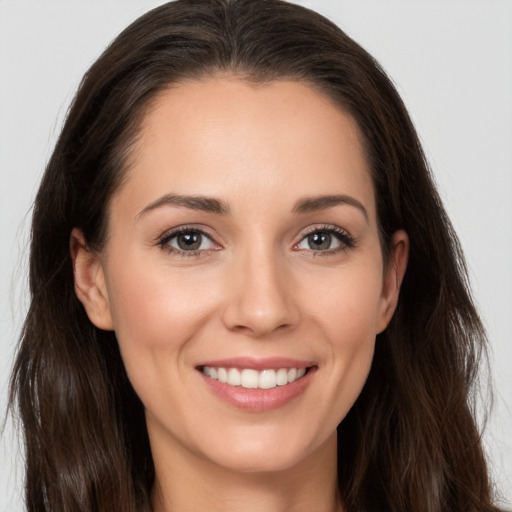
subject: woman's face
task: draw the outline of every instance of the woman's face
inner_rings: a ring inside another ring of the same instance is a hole
[[[308,458],[332,455],[336,428],[358,397],[370,369],[376,334],[385,328],[393,312],[406,257],[406,234],[395,233],[392,264],[385,270],[378,234],[374,190],[359,131],[353,120],[305,83],[283,81],[254,86],[234,78],[215,78],[173,86],[161,94],[145,117],[126,180],[111,201],[108,239],[100,256],[81,258],[87,249],[78,243],[75,253],[76,289],[95,325],[115,330],[128,375],[144,406],[153,453],[168,457],[196,458],[239,471],[270,471],[289,468]]]

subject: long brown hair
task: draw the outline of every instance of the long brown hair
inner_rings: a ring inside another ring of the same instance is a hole
[[[387,330],[378,336],[372,369],[362,393],[338,429],[338,469],[340,494],[349,512],[391,511],[448,512],[494,511],[488,475],[472,407],[478,368],[485,346],[485,334],[469,294],[465,265],[459,244],[436,191],[417,136],[400,97],[376,61],[337,27],[316,13],[280,0],[178,0],[150,11],[124,30],[87,72],[76,95],[42,181],[34,206],[31,239],[30,276],[31,305],[24,326],[11,382],[11,406],[17,405],[25,436],[26,458],[26,501],[29,512],[149,511],[154,472],[142,405],[127,379],[114,334],[92,326],[75,294],[69,247],[71,229],[80,227],[90,247],[100,249],[107,233],[109,200],[122,181],[142,116],[157,93],[174,83],[227,73],[253,82],[287,79],[305,81],[353,116],[362,131],[375,188],[382,248],[386,256],[392,233],[404,228],[410,237],[410,258],[397,310]]]

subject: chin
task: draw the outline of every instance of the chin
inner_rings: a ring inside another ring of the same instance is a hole
[[[212,463],[231,471],[241,473],[272,473],[285,471],[300,467],[305,464],[310,464],[312,459],[318,457],[325,458],[336,457],[336,431],[325,439],[314,439],[307,443],[302,436],[284,435],[281,431],[278,436],[267,434],[260,437],[247,435],[243,438],[226,446],[222,443],[215,444],[215,450],[211,445],[206,455]]]

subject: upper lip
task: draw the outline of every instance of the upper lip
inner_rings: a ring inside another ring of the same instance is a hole
[[[237,368],[242,369],[252,369],[260,371],[267,369],[292,368],[308,368],[316,365],[315,361],[308,361],[295,359],[284,357],[254,358],[252,357],[235,357],[231,358],[228,358],[202,362],[195,367],[200,368],[207,366],[210,367]]]

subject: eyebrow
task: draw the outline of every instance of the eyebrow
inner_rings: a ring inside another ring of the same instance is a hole
[[[368,222],[369,219],[368,212],[360,201],[351,196],[345,195],[326,195],[310,197],[305,197],[298,200],[293,209],[294,212],[299,213],[305,213],[325,209],[342,204],[346,204],[355,207],[361,211]]]
[[[194,196],[174,194],[166,194],[148,205],[140,211],[136,218],[139,218],[149,212],[161,207],[165,206],[182,207],[194,210],[198,210],[219,215],[224,215],[229,213],[229,206],[221,200],[215,198],[203,196]]]
[[[230,211],[229,205],[222,201],[213,197],[201,196],[194,196],[175,194],[166,194],[151,203],[142,209],[137,216],[138,219],[145,214],[158,208],[165,206],[180,207],[212,213],[220,215],[227,215]],[[368,222],[369,218],[367,211],[360,201],[348,195],[321,195],[323,196],[306,197],[299,199],[291,210],[296,213],[304,213],[321,210],[342,204],[346,204],[354,207],[360,210]]]

